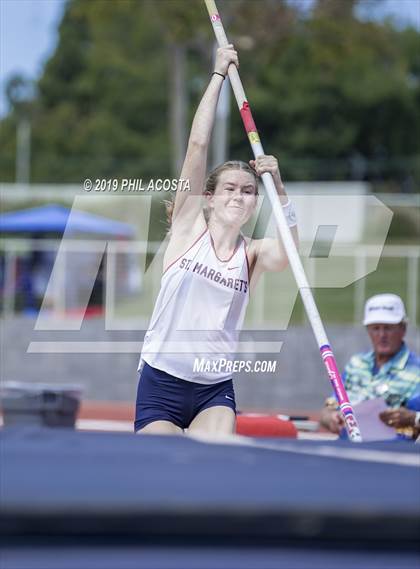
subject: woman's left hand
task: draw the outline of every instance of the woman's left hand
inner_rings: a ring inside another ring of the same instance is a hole
[[[284,189],[279,169],[278,162],[275,156],[269,155],[262,155],[253,160],[249,160],[250,167],[254,169],[258,176],[260,176],[267,172],[271,174],[277,189],[282,190]]]

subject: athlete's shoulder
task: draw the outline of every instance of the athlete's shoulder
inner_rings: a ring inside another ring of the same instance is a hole
[[[170,234],[168,245],[165,252],[163,267],[164,272],[178,260],[196,247],[200,247],[202,242],[206,237],[208,233],[207,226],[204,227],[194,228],[189,236],[174,234]]]
[[[260,252],[263,241],[262,239],[255,239],[246,236],[242,236],[246,247],[246,251],[248,259],[250,263],[256,260]]]

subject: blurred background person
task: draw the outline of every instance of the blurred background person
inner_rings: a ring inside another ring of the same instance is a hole
[[[345,368],[343,379],[351,403],[355,405],[371,399],[382,397],[390,408],[378,416],[386,425],[399,429],[409,428],[416,430],[420,425],[420,365],[419,358],[415,353],[410,351],[404,340],[406,332],[406,313],[404,304],[400,297],[394,294],[379,294],[370,298],[365,304],[364,321],[372,346],[372,350],[354,355]],[[321,424],[336,435],[342,431],[344,424],[342,415],[338,408],[336,398],[328,397],[321,412]]]

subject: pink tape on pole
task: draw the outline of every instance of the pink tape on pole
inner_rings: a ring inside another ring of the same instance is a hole
[[[242,108],[240,109],[240,113],[247,133],[253,132],[257,132],[257,129],[253,119],[249,104],[247,101],[244,101]]]
[[[329,345],[325,345],[320,348],[321,355],[325,365],[340,407],[340,409],[344,416],[348,433],[350,438],[359,439],[360,433],[354,415],[353,409],[350,403],[345,389],[332,351]]]
[[[329,345],[323,345],[320,350],[322,358],[327,369],[328,374],[331,382],[333,386],[339,405],[348,404],[349,402],[346,392],[344,388],[338,368],[333,354]]]

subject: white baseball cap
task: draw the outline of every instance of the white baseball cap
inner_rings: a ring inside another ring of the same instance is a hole
[[[401,298],[394,294],[379,294],[368,299],[365,305],[364,318],[363,325],[375,324],[397,324],[406,320],[406,314],[404,304]]]

